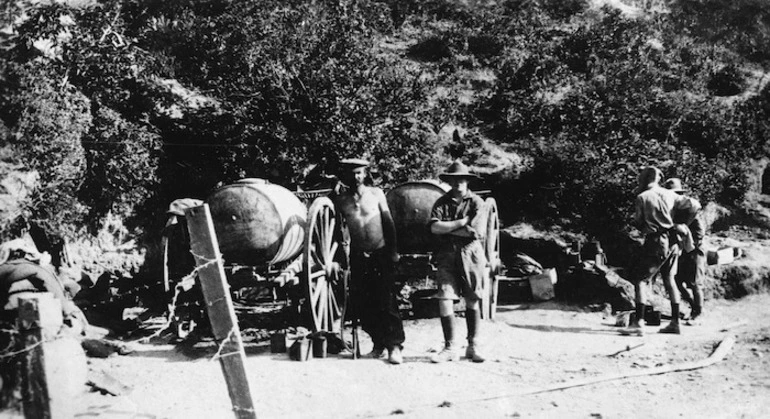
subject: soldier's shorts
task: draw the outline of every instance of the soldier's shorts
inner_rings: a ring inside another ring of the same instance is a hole
[[[483,248],[479,240],[475,240],[464,246],[456,245],[451,249],[444,249],[437,252],[434,256],[434,262],[437,268],[438,291],[433,298],[459,300],[461,296],[467,300],[474,301],[481,299],[487,262]]]
[[[671,254],[669,234],[667,232],[648,234],[645,238],[644,244],[635,255],[628,279],[633,283],[644,281],[653,280],[658,272],[663,276],[668,276],[672,277],[676,275],[678,256]]]

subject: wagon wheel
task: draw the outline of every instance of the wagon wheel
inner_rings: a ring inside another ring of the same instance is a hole
[[[488,213],[486,230],[485,251],[485,255],[491,268],[492,274],[497,274],[501,266],[500,255],[500,243],[499,220],[497,204],[495,199],[490,197],[485,200],[485,204],[487,208]]]
[[[482,316],[486,318],[494,318],[496,307],[496,276],[499,272],[501,266],[500,255],[500,244],[499,221],[498,210],[495,198],[488,197],[485,201],[485,205],[487,209],[487,222],[485,240],[485,255],[487,259],[489,268],[487,278],[485,278],[485,291],[482,300]]]
[[[344,273],[339,261],[343,256],[343,250],[335,238],[336,224],[335,211],[331,200],[325,197],[321,197],[314,200],[309,209],[303,256],[303,278],[306,285],[307,299],[313,322],[312,327],[314,332],[321,331],[332,331],[342,315],[346,292],[344,281]]]

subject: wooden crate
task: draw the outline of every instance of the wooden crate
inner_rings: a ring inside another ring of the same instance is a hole
[[[556,270],[552,268],[547,268],[542,274],[529,276],[527,278],[529,282],[532,294],[532,299],[535,301],[546,301],[555,298],[554,285],[557,281]]]
[[[495,288],[494,293],[497,306],[498,305],[532,301],[532,291],[527,277],[518,277],[498,276],[494,284]]]

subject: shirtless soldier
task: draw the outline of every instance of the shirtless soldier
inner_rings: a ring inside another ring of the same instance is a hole
[[[388,351],[388,361],[393,364],[400,364],[404,361],[401,352],[405,336],[402,322],[395,298],[394,287],[393,265],[399,260],[396,243],[395,226],[383,191],[379,188],[365,185],[369,163],[362,159],[345,159],[340,162],[342,166],[342,181],[348,188],[335,197],[335,204],[347,224],[351,240],[350,263],[352,279],[351,284],[351,300],[355,307],[354,313],[360,318],[363,330],[369,334],[373,342],[373,349],[369,356],[379,359]]]

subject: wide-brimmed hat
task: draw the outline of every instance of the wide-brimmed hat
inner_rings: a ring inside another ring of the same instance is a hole
[[[457,160],[448,167],[445,172],[440,174],[439,177],[440,179],[445,181],[449,179],[456,179],[460,178],[469,179],[476,179],[479,177],[475,174],[471,173],[468,167],[464,164],[461,161]]]
[[[683,188],[681,179],[677,178],[671,178],[667,180],[666,180],[664,184],[664,187],[673,191],[681,194],[686,192],[687,191]]]
[[[348,158],[340,160],[340,165],[346,168],[351,169],[361,167],[368,167],[370,164],[368,160],[361,158]]]

